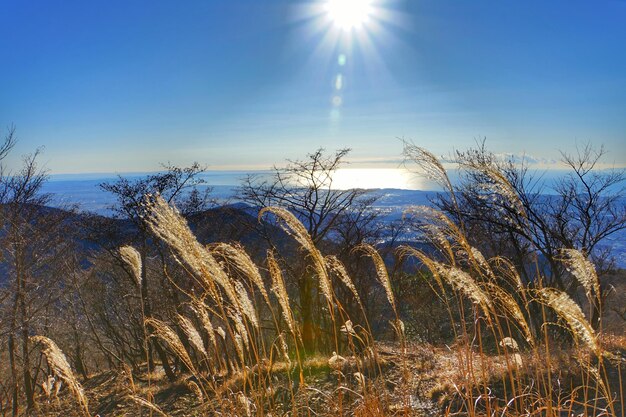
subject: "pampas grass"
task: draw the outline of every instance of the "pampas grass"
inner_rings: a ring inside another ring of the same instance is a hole
[[[577,280],[581,284],[590,303],[594,304],[594,297],[599,300],[600,294],[600,286],[595,266],[581,251],[574,249],[562,249],[560,260],[563,262],[567,269]]]
[[[78,402],[83,415],[87,417],[91,415],[89,410],[87,398],[81,385],[72,371],[65,355],[54,341],[44,336],[32,336],[30,339],[36,344],[40,344],[42,353],[45,355],[48,365],[53,371],[56,376],[66,383],[72,393]]]
[[[216,283],[224,292],[231,303],[235,306],[239,303],[230,279],[207,249],[200,244],[192,233],[185,219],[159,195],[146,196],[144,203],[145,211],[144,220],[151,232],[165,242],[177,254],[177,259],[181,259],[190,270],[194,272],[194,276],[198,279],[214,298],[218,297],[215,286]]]
[[[601,357],[602,350],[598,342],[596,334],[592,327],[586,319],[579,305],[574,301],[565,293],[553,288],[544,288],[537,291],[541,300],[555,311],[558,316],[563,319],[570,329],[571,333],[577,340],[581,341],[585,344],[595,353]]]
[[[362,301],[357,289],[354,284],[345,267],[342,262],[333,255],[330,255],[325,258],[327,264],[331,271],[335,272],[335,273],[342,283],[346,286],[353,296],[355,300],[362,309],[363,307]]]
[[[272,284],[272,289],[280,305],[283,317],[291,333],[295,336],[297,331],[297,329],[291,308],[289,302],[289,297],[286,289],[281,270],[271,249],[267,254],[267,263],[273,285]]]
[[[141,287],[142,275],[142,263],[140,254],[134,247],[130,246],[124,246],[118,249],[122,260],[126,263],[130,269],[133,277],[138,287]]]
[[[144,219],[149,230],[167,246],[191,281],[167,276],[184,298],[173,308],[155,313],[144,322],[154,338],[164,342],[165,354],[176,358],[176,371],[191,373],[179,379],[202,405],[202,411],[212,415],[381,415],[412,414],[415,400],[412,382],[422,373],[409,339],[416,319],[405,309],[406,293],[395,293],[386,261],[374,246],[362,243],[354,250],[372,260],[376,279],[394,315],[385,307],[377,324],[390,343],[393,328],[401,349],[393,343],[394,354],[400,355],[401,365],[378,355],[379,344],[375,341],[360,294],[366,295],[372,288],[358,288],[343,263],[333,255],[323,256],[300,221],[287,209],[270,207],[260,210],[259,218],[272,213],[306,255],[319,285],[314,306],[320,336],[334,337],[335,347],[301,360],[301,310],[297,299],[290,299],[282,268],[290,266],[271,249],[266,254],[267,270],[259,268],[241,245],[221,243],[205,246],[197,241],[183,217],[159,196],[146,197]],[[579,307],[566,293],[523,281],[515,264],[504,258],[486,259],[479,250],[471,246],[463,228],[438,210],[418,206],[407,213],[419,219],[424,236],[440,251],[432,253],[407,246],[397,249],[399,257],[414,256],[419,262],[418,270],[408,271],[421,275],[448,310],[450,323],[449,368],[454,391],[440,411],[443,415],[489,416],[554,415],[568,401],[580,401],[585,410],[593,408],[592,391],[610,400],[611,390],[607,388],[598,336]],[[571,398],[563,399],[553,394],[555,368],[552,364],[545,310],[553,310],[575,339],[600,357],[597,366],[583,365],[584,387],[573,388]],[[54,373],[66,382],[88,416],[87,401],[64,356],[50,340],[39,335],[32,339],[40,343]],[[592,264],[577,251],[563,251],[563,261],[589,295],[599,295],[599,284]],[[336,300],[332,285],[340,281],[363,312],[363,326]],[[141,258],[135,249],[127,245],[118,250],[137,284],[141,285]],[[439,181],[448,182],[444,168],[433,155],[419,150],[422,163],[431,164],[431,175]],[[165,415],[164,407],[133,393],[128,399],[152,412]],[[502,178],[492,174],[493,192],[512,192]],[[313,385],[323,377],[308,370],[323,369],[327,374],[324,388]],[[591,393],[583,400],[574,399],[576,392]],[[298,369],[301,378],[293,377]]]
[[[204,304],[200,299],[194,298],[191,303],[190,306],[192,310],[196,315],[200,321],[207,335],[209,340],[216,351],[217,351],[217,341],[215,335],[216,332],[210,318],[208,313]]]
[[[271,309],[271,302],[260,272],[258,268],[242,246],[238,244],[217,243],[209,248],[216,254],[218,254],[229,261],[252,282],[261,294],[267,304]]]
[[[376,270],[376,275],[380,283],[384,288],[387,299],[397,316],[397,311],[395,299],[388,272],[385,264],[382,258],[376,249],[372,246],[368,244],[361,244],[353,250],[362,252],[371,258]]]
[[[308,252],[313,262],[315,271],[318,277],[320,289],[327,302],[332,313],[332,307],[334,298],[333,296],[331,283],[327,273],[326,267],[323,256],[315,246],[313,241],[305,228],[299,220],[289,211],[283,208],[277,207],[266,207],[260,211],[258,217],[262,218],[265,213],[271,213],[281,219],[284,230],[295,238],[302,248]]]
[[[235,288],[238,298],[240,310],[243,314],[256,329],[260,328],[259,327],[259,322],[254,305],[250,299],[248,293],[244,287],[239,281],[234,283]]]
[[[136,395],[128,395],[127,398],[138,405],[146,408],[153,412],[155,412],[159,415],[166,417],[169,416],[162,409],[152,402],[145,399]]]
[[[208,354],[205,348],[200,334],[191,321],[191,320],[179,314],[177,316],[179,325],[187,337],[192,346],[199,352],[203,354],[206,359]]]
[[[487,292],[482,289],[471,276],[470,274],[456,267],[451,267],[435,261],[430,264],[432,266],[439,276],[444,278],[446,282],[481,308],[486,318],[490,318],[490,314],[493,310],[493,304],[491,299]]]
[[[453,199],[455,198],[452,185],[448,175],[447,171],[439,160],[439,158],[426,149],[409,142],[403,141],[403,153],[407,159],[416,164],[418,168],[428,179],[435,182],[442,187],[451,195]]]
[[[147,318],[145,324],[153,329],[153,335],[158,338],[167,343],[170,348],[193,374],[198,374],[198,373],[192,360],[176,332],[164,322],[154,318]]]

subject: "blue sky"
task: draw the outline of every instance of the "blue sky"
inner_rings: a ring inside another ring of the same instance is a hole
[[[526,154],[547,162],[558,158],[558,150],[571,150],[576,143],[604,144],[610,152],[609,161],[626,166],[626,1],[512,1],[374,0],[368,22],[358,29],[342,30],[332,23],[324,7],[325,1],[268,0],[140,1],[0,1],[0,127],[15,124],[20,141],[13,158],[43,145],[43,160],[52,173],[153,171],[164,161],[185,165],[196,160],[214,169],[256,169],[301,156],[321,146],[330,149],[353,147],[351,157],[357,166],[385,166],[400,158],[402,136],[441,154],[473,145],[477,138],[486,137],[488,146],[497,153]],[[337,75],[342,74],[341,90],[336,90]],[[337,61],[340,53],[347,57],[343,66]]]

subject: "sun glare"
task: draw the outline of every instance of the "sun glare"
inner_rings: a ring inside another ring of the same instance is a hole
[[[389,168],[343,168],[336,171],[333,177],[333,188],[343,190],[357,188],[369,188],[373,189],[380,188],[411,189],[426,189],[428,185],[421,181],[418,177],[403,169]]]
[[[371,0],[327,0],[326,9],[333,22],[342,29],[347,31],[359,27],[367,22],[372,12]]]
[[[388,51],[397,44],[392,28],[404,26],[403,14],[397,10],[398,4],[405,0],[310,0],[294,3],[301,3],[294,10],[293,20],[300,23],[299,30],[303,37],[298,44],[298,48],[304,44],[314,45],[311,51],[311,60],[318,63],[310,68],[318,68],[319,63],[330,63],[329,71],[333,72],[328,81],[329,126],[333,132],[338,132],[342,119],[348,116],[355,97],[353,93],[356,89],[365,87],[360,83],[356,83],[357,76],[369,76],[375,74],[378,84],[390,79],[383,54],[378,48],[383,45]]]

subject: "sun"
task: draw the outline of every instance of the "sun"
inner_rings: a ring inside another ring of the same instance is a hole
[[[373,9],[371,4],[373,0],[328,0],[326,4],[326,10],[330,18],[340,28],[347,31],[360,27],[369,20],[371,14]]]

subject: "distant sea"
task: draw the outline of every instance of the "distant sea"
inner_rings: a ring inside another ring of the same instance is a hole
[[[116,174],[64,174],[52,175],[49,180],[45,183],[42,191],[50,194],[51,198],[50,204],[55,207],[74,206],[81,210],[108,216],[113,214],[111,208],[115,203],[114,196],[102,190],[99,185],[105,182],[113,182],[120,178]],[[415,189],[416,183],[407,181],[406,186],[414,189],[391,188],[380,188],[371,191],[379,197],[373,208],[379,211],[384,221],[390,221],[400,218],[407,207],[417,205],[429,205],[431,200],[436,196],[437,191],[432,184],[422,182],[420,185],[427,186],[427,190]],[[208,171],[201,176],[205,182],[202,186],[212,188],[211,196],[223,204],[237,203],[237,187],[241,185],[241,181],[247,174],[267,175],[269,171]],[[626,268],[626,231],[621,231],[609,237],[603,246],[611,251],[615,258],[619,267]],[[552,184],[563,176],[562,172],[555,171],[542,174],[547,184]],[[128,179],[140,178],[146,175],[142,173],[119,174]]]
[[[66,206],[77,206],[79,210],[87,211],[103,215],[112,215],[111,207],[116,203],[113,195],[105,191],[99,185],[103,183],[114,183],[121,176],[130,180],[146,177],[147,173],[111,174],[107,173],[97,174],[63,174],[51,175],[49,180],[45,184],[42,191],[51,195],[51,205],[59,207]],[[200,177],[206,182],[200,187],[212,187],[211,196],[226,204],[236,195],[236,189],[240,184],[243,177],[250,173],[246,171],[212,171],[204,174]]]

